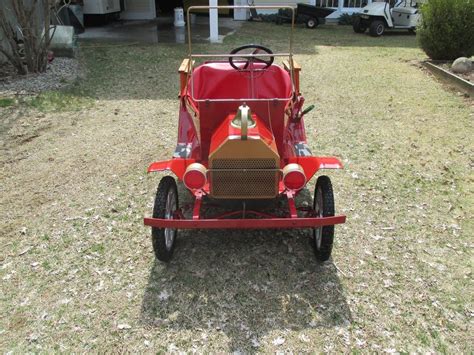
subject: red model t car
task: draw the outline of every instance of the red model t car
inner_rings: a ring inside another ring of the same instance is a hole
[[[313,156],[307,145],[304,124],[304,99],[300,92],[299,80],[300,68],[293,60],[291,37],[289,53],[274,53],[264,46],[251,44],[236,48],[228,54],[193,54],[191,48],[191,36],[188,36],[189,46],[189,57],[184,60],[179,70],[181,84],[177,147],[171,159],[152,163],[147,172],[171,171],[184,185],[194,197],[194,204],[183,207],[179,207],[177,185],[174,177],[166,176],[160,182],[156,195],[152,218],[145,218],[144,224],[152,227],[152,241],[155,254],[159,260],[167,261],[171,258],[178,229],[229,229],[311,228],[314,232],[314,250],[317,260],[324,261],[330,257],[334,238],[334,224],[345,223],[345,216],[335,216],[333,192],[329,176],[319,176],[316,183],[313,206],[296,207],[295,197],[320,169],[339,169],[343,166],[337,158]],[[285,199],[285,209],[270,213],[263,208],[253,209],[247,207],[257,200],[270,202]],[[240,202],[232,210],[212,216],[204,216],[203,212],[207,204],[229,206],[229,200]],[[275,57],[285,57],[282,66],[274,64]],[[201,65],[195,65],[195,59],[207,58]],[[208,60],[212,57],[222,59]]]

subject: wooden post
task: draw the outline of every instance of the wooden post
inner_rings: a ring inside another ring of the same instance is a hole
[[[186,89],[188,74],[191,73],[192,67],[194,65],[195,61],[194,60],[191,64],[188,58],[185,58],[182,62],[180,66],[178,71],[180,76],[180,95],[183,95]]]
[[[293,64],[294,72],[293,74],[295,83],[295,89],[297,94],[299,95],[300,93],[300,81],[299,79],[300,75],[301,67],[297,62],[293,60]],[[283,62],[283,66],[286,71],[290,73],[291,67],[288,60],[284,60]]]

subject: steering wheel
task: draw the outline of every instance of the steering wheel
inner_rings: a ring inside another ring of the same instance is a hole
[[[243,51],[249,49],[255,49],[250,53],[242,53],[242,57],[234,56],[229,57],[229,64],[235,69],[239,71],[247,69],[251,63],[256,62],[264,63],[266,65],[261,69],[264,70],[271,66],[274,61],[274,56],[265,56],[261,58],[257,57],[246,57],[247,54],[256,55],[261,52],[268,54],[273,54],[273,52],[268,48],[261,45],[253,44],[247,44],[234,49],[229,53],[232,55],[238,54]],[[234,60],[238,58],[242,58],[242,59],[246,60],[245,65],[238,67],[234,61]]]

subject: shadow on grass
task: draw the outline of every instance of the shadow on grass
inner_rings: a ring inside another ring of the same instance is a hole
[[[79,81],[72,91],[77,97],[86,97],[98,100],[174,100],[177,104],[179,89],[179,78],[178,69],[182,61],[188,55],[188,48],[186,44],[177,44],[165,43],[153,44],[138,41],[98,40],[89,39],[80,43],[80,55],[84,70],[85,78]],[[241,29],[238,29],[236,34],[228,36],[222,44],[197,43],[193,44],[193,53],[220,54],[230,53],[235,47],[250,43],[258,43],[268,46],[275,52],[283,51],[288,53],[289,45],[289,31],[280,31],[276,37],[265,31],[266,27],[258,28],[251,27],[240,34]],[[302,45],[295,47],[295,52],[299,54],[316,54],[316,47]],[[276,58],[276,63],[281,63],[282,58]],[[205,60],[201,59],[197,61],[196,65]]]
[[[182,45],[161,44],[157,45],[96,43],[82,43],[82,51],[81,58],[86,69],[86,78],[80,81],[70,91],[79,98],[84,97],[99,100],[172,100],[178,104],[179,82],[178,69],[183,59],[187,56],[186,47]],[[209,45],[198,44],[194,46],[196,53],[228,53],[238,44],[225,44],[212,46],[212,52],[208,50]],[[276,63],[281,63],[282,58],[275,58]],[[226,61],[227,57],[218,59]],[[278,48],[271,47],[275,52]],[[248,42],[239,42],[239,45]],[[315,54],[315,49],[310,52]]]
[[[352,317],[335,266],[330,262],[322,264],[316,262],[310,243],[311,231],[303,230],[274,231],[270,230],[239,231],[235,230],[209,230],[203,231],[180,232],[173,261],[166,266],[156,261],[151,270],[142,305],[141,316],[145,325],[158,327],[177,332],[194,332],[194,338],[199,339],[200,332],[222,332],[228,340],[225,351],[252,350],[252,340],[260,341],[268,335],[272,341],[277,335],[269,333],[276,330],[280,336],[289,330],[297,331],[311,328],[324,328],[350,324]]]

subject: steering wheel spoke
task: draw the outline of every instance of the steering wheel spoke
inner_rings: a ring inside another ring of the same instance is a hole
[[[270,66],[272,63],[273,62],[269,60],[265,60],[261,58],[257,57],[254,57],[250,60],[254,60],[252,61],[263,63],[268,65],[266,66]]]

